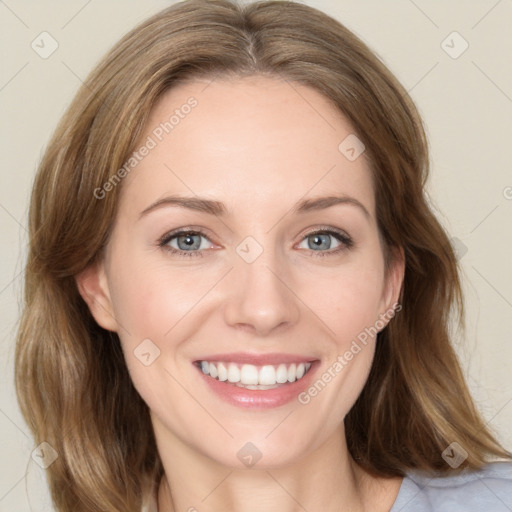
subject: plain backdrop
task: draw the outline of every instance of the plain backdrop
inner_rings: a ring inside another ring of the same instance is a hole
[[[305,2],[332,15],[361,37],[383,60],[411,94],[425,121],[431,149],[432,170],[429,184],[430,200],[459,254],[466,295],[468,329],[466,339],[456,339],[457,350],[474,396],[487,422],[507,448],[512,451],[512,227],[512,31],[512,2],[508,0],[387,0],[309,0]],[[2,384],[0,391],[0,511],[52,511],[45,485],[45,473],[30,457],[35,445],[17,407],[13,382],[14,339],[21,302],[27,236],[26,229],[29,192],[36,168],[53,129],[81,83],[101,56],[131,27],[173,2],[158,0],[51,0],[0,0],[0,28],[1,50],[0,91],[1,168],[0,207],[1,242],[0,289],[1,340],[0,349]],[[49,57],[32,49],[44,36],[46,52],[59,45]]]

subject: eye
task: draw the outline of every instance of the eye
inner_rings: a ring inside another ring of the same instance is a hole
[[[159,242],[159,246],[172,253],[181,256],[191,257],[198,256],[204,256],[204,249],[206,249],[201,239],[210,240],[202,232],[190,230],[182,230],[177,232],[166,234]],[[171,245],[175,241],[175,246]]]
[[[165,234],[158,242],[158,245],[165,250],[178,256],[191,257],[201,257],[205,256],[205,250],[208,249],[208,244],[203,244],[203,240],[210,240],[201,230],[181,229],[180,230]],[[332,228],[325,229],[319,229],[306,235],[303,240],[307,245],[306,249],[311,251],[312,256],[332,256],[349,249],[355,244],[349,235],[343,232]],[[337,245],[332,250],[332,239],[336,240]]]
[[[335,255],[342,251],[350,249],[353,245],[353,240],[348,235],[343,232],[331,228],[327,229],[320,229],[306,235],[302,243],[306,243],[307,247],[305,248],[311,250],[314,257],[321,256],[319,257]],[[333,237],[336,241],[337,245],[331,250]]]

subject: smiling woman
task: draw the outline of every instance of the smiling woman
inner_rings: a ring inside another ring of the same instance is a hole
[[[38,444],[46,441],[58,456],[47,469],[54,504],[59,512],[112,511],[367,511],[449,510],[504,510],[511,507],[512,458],[487,429],[472,401],[449,338],[450,321],[463,325],[463,306],[456,259],[449,240],[427,204],[424,189],[428,174],[427,143],[419,114],[405,90],[365,44],[342,25],[316,9],[294,2],[270,1],[240,5],[224,0],[189,0],[169,7],[133,30],[114,47],[86,80],[53,136],[37,174],[30,206],[30,249],[26,272],[25,304],[17,341],[16,378],[19,402]]]

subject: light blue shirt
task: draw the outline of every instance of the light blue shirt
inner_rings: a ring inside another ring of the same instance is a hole
[[[409,472],[404,478],[395,502],[390,512],[512,512],[512,462],[494,462],[488,464],[479,470],[466,470],[458,475],[434,476],[415,470]]]

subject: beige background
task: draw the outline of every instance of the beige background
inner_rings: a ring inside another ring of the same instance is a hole
[[[468,337],[457,346],[472,390],[486,419],[508,449],[512,451],[512,267],[512,150],[512,34],[510,30],[512,7],[511,0],[387,0],[311,0],[304,2],[328,12],[350,28],[375,50],[410,92],[426,122],[431,147],[432,173],[430,184],[432,202],[459,251],[467,296]],[[44,471],[30,459],[34,445],[16,404],[13,383],[14,334],[20,306],[25,253],[28,198],[34,172],[50,134],[80,84],[95,63],[124,32],[172,2],[155,0],[68,0],[52,1],[0,0],[1,73],[0,78],[1,179],[0,204],[1,243],[0,290],[1,339],[0,350],[2,382],[0,394],[0,511],[52,511],[44,483]],[[45,30],[58,42],[58,49],[46,59],[41,58],[30,45]],[[453,59],[464,47],[464,39],[469,45],[465,52]]]

